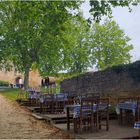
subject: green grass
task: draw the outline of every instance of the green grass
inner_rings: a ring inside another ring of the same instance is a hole
[[[15,101],[17,98],[18,92],[19,94],[19,89],[5,89],[2,91],[0,91],[0,94],[13,101]]]
[[[13,89],[9,88],[7,89],[2,90],[4,91],[0,91],[0,94],[13,101],[16,101],[18,95],[20,91],[20,89]],[[41,91],[45,93],[48,93],[48,89],[42,88]],[[56,89],[56,93],[60,93],[60,89],[58,86]],[[27,93],[23,94],[26,95],[26,94]]]

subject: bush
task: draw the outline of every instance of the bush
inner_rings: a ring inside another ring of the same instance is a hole
[[[134,80],[136,82],[140,83],[140,61],[137,61],[131,64],[129,64],[123,65],[113,66],[112,69],[114,71],[118,74],[123,72],[127,72]]]
[[[0,80],[0,86],[9,86],[9,82]]]

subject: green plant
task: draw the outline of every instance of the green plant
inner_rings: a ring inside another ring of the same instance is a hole
[[[2,91],[0,91],[0,94],[13,101],[15,101],[16,100],[19,93],[20,92],[19,89],[13,89],[7,88],[9,89],[6,89]]]
[[[9,86],[9,82],[7,81],[0,80],[0,86]]]
[[[116,71],[116,74],[123,73],[121,72],[126,72],[132,77],[136,84],[138,82],[139,84],[140,80],[140,61],[137,61],[131,64],[122,65],[114,66],[111,68],[115,73]]]

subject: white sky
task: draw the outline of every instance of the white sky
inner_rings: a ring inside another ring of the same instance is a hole
[[[136,6],[133,6],[131,14],[128,9],[128,8],[125,7],[121,8],[123,7],[118,7],[113,9],[113,16],[114,20],[118,23],[121,29],[124,30],[125,34],[131,38],[130,44],[131,43],[134,47],[134,49],[130,52],[133,57],[132,56],[132,61],[140,60],[140,5]],[[89,16],[89,11],[88,13],[89,7],[89,6],[88,2],[87,2],[82,5],[82,8],[84,12],[84,15],[87,19]]]

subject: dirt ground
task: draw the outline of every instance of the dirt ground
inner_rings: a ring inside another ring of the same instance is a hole
[[[0,95],[0,139],[67,139],[71,138],[68,134],[46,123],[42,121],[36,119],[32,117],[30,112],[24,108],[20,106],[15,102],[13,102]]]

